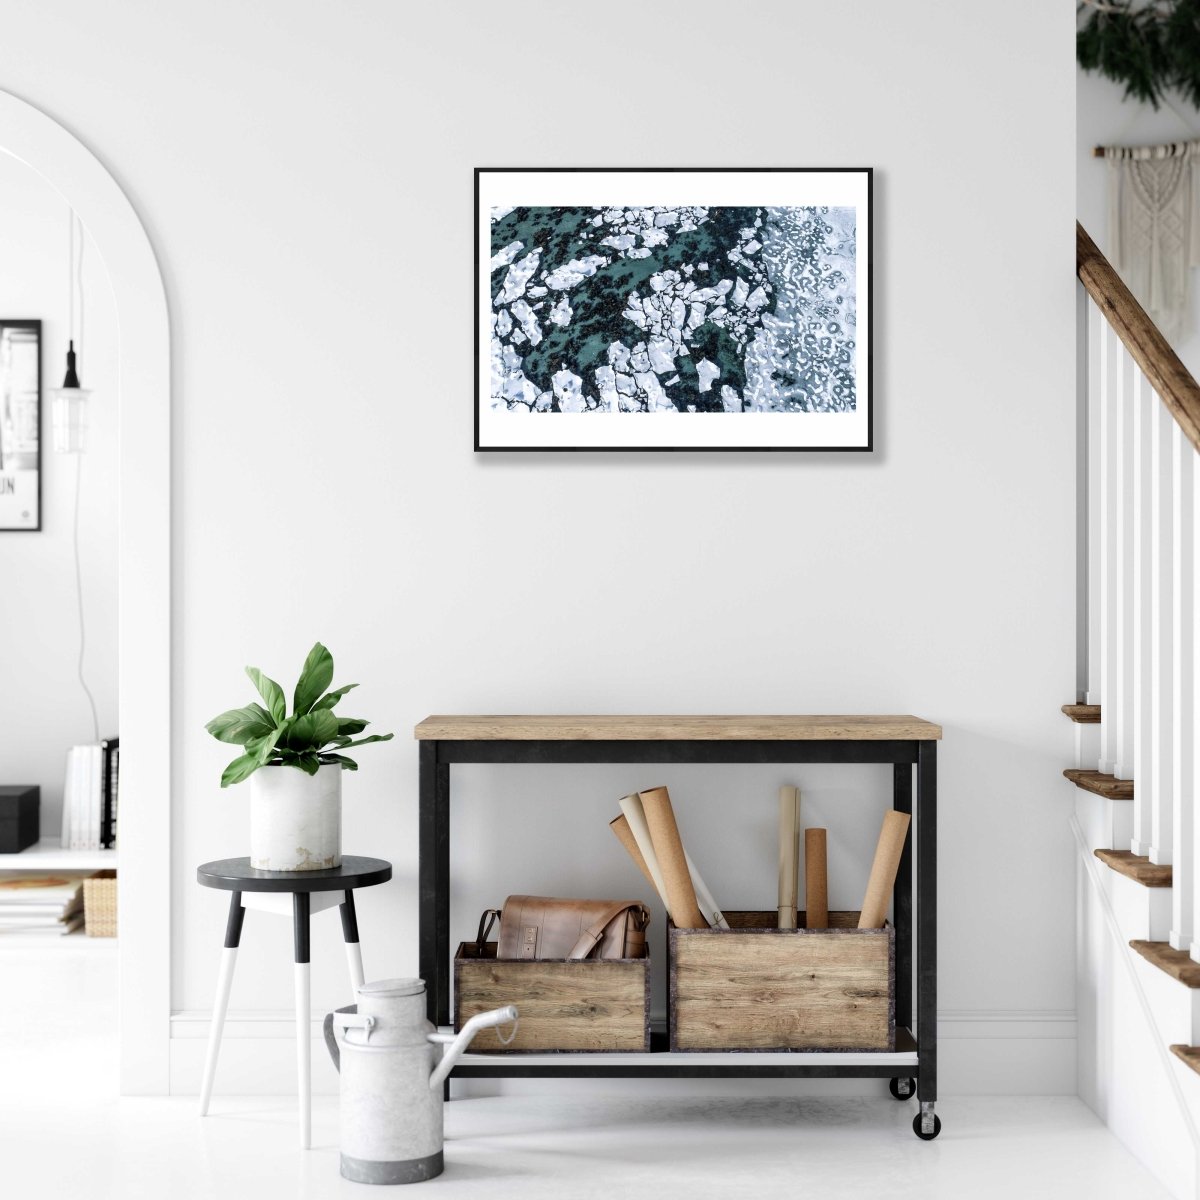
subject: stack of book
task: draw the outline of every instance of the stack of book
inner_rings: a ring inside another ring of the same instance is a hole
[[[82,882],[86,873],[62,872],[26,872],[0,874],[0,936],[27,934],[70,934],[84,925],[83,889]]]
[[[117,815],[119,788],[119,739],[112,738],[95,745],[75,746],[69,751],[66,768],[63,805],[61,843],[63,848],[77,850],[94,850],[115,848],[116,843]]]

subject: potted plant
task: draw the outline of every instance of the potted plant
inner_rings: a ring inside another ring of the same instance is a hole
[[[319,641],[309,652],[294,691],[290,716],[282,687],[253,666],[245,669],[263,701],[225,712],[208,722],[206,728],[216,739],[243,747],[244,752],[226,767],[221,778],[222,788],[250,779],[251,867],[276,871],[323,870],[341,865],[341,771],[357,769],[357,762],[343,752],[373,742],[391,740],[393,734],[374,734],[354,740],[370,723],[360,718],[338,718],[331,710],[356,683],[328,691],[334,672],[333,657]]]

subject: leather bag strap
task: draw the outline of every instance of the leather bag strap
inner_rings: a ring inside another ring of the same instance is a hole
[[[618,902],[605,911],[595,922],[584,931],[567,957],[572,960],[580,960],[588,957],[602,937],[608,924],[621,913],[633,909],[643,918],[642,927],[648,914],[641,904],[626,902]]]
[[[500,915],[500,910],[494,909],[485,909],[481,916],[475,943],[477,956],[483,957],[485,944],[493,926]]]

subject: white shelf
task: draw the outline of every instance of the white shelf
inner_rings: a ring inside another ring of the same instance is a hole
[[[81,929],[65,935],[48,932],[11,934],[0,933],[0,955],[8,950],[31,949],[39,950],[49,947],[64,950],[99,947],[116,947],[118,939],[114,937],[88,937]]]
[[[660,1066],[774,1066],[787,1067],[870,1066],[894,1068],[916,1067],[919,1063],[916,1050],[907,1048],[913,1041],[907,1030],[898,1030],[898,1042],[906,1048],[893,1051],[700,1052],[676,1052],[573,1054],[569,1052],[498,1054],[465,1053],[459,1061],[462,1066],[493,1069],[500,1074],[524,1067],[615,1067],[650,1068]],[[439,1032],[453,1034],[453,1027],[443,1026]]]
[[[104,869],[116,869],[118,864],[118,851],[114,849],[90,851],[62,849],[59,838],[45,838],[20,853],[0,854],[0,871],[19,870],[67,870],[86,871]]]

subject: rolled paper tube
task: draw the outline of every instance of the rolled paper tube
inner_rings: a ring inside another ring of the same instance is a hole
[[[677,824],[667,789],[660,787],[639,793],[648,828],[665,886],[671,919],[677,928],[706,928],[709,924],[699,909]]]
[[[700,876],[698,871],[685,849],[684,856],[696,895],[698,905],[701,910],[702,914],[711,925],[723,929],[730,929],[729,924],[718,907],[711,893]]]
[[[795,929],[797,924],[796,904],[797,896],[799,807],[800,798],[798,788],[791,786],[784,786],[779,789],[779,866],[778,929]]]
[[[641,800],[637,793],[621,798],[622,815],[609,824],[638,864],[669,912],[665,888],[654,851]],[[718,927],[728,929],[728,923],[717,907],[713,898],[685,850],[684,856],[697,898],[697,902],[705,918]]]
[[[658,888],[644,858],[630,829],[628,821],[623,813],[610,822],[610,827],[626,850],[653,890],[657,893]]]
[[[825,828],[809,828],[805,830],[806,929],[823,929],[828,927],[827,850],[827,836]]]
[[[621,798],[619,804],[629,830],[644,862],[653,886],[668,913],[670,909],[666,887],[646,820],[641,800],[635,793]]]
[[[881,928],[885,921],[888,902],[894,886],[910,822],[910,815],[892,810],[885,815],[858,923],[858,929]]]

